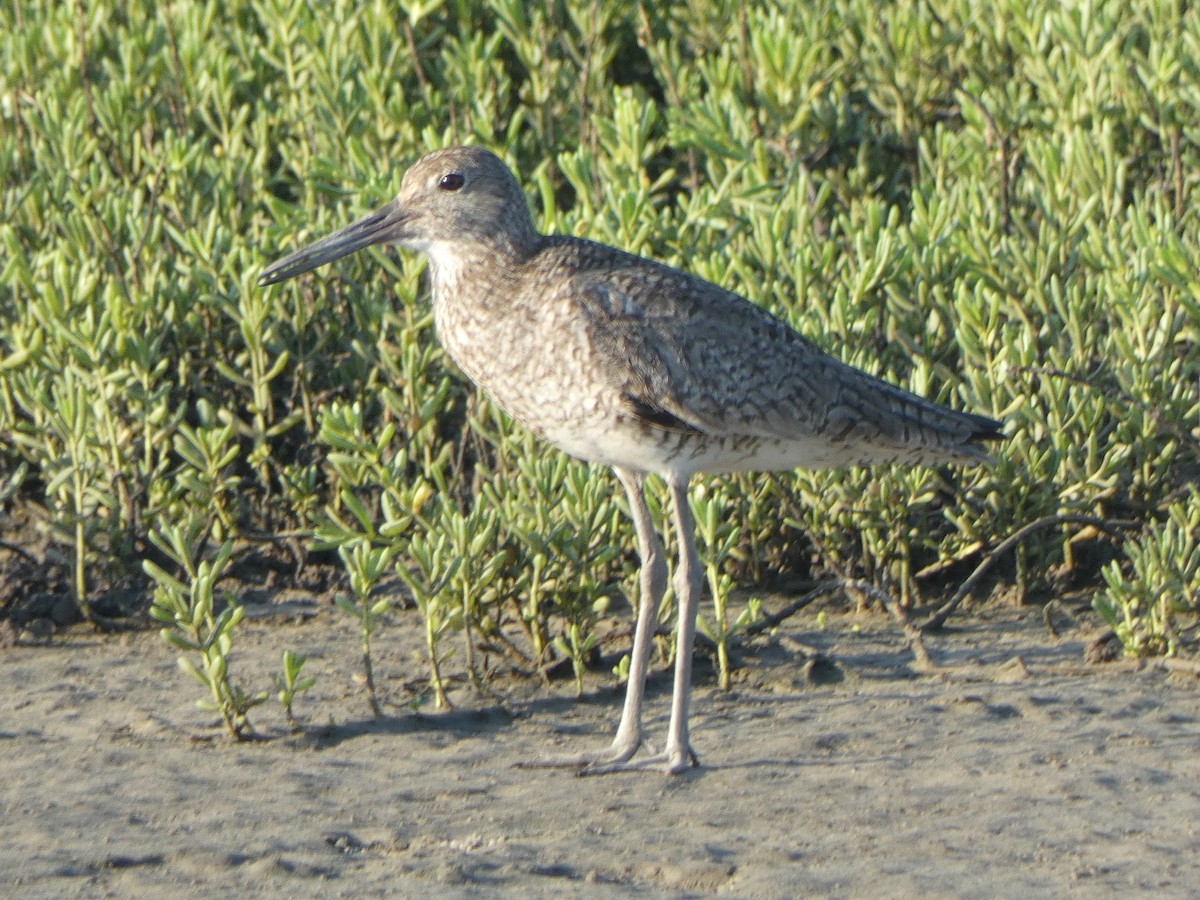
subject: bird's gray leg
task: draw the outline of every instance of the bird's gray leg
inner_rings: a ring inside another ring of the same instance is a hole
[[[629,470],[614,468],[626,490],[637,537],[641,562],[639,577],[639,606],[629,670],[626,696],[621,719],[613,745],[613,761],[628,760],[641,744],[641,712],[652,640],[656,629],[660,604],[666,588],[667,568],[661,543],[654,529],[644,495],[644,475]]]
[[[611,747],[598,753],[582,754],[547,759],[531,765],[550,767],[602,766],[623,763],[630,759],[641,745],[641,715],[650,651],[657,624],[659,607],[666,588],[667,568],[661,543],[654,529],[644,495],[644,475],[616,466],[614,471],[626,490],[637,537],[641,564],[639,576],[639,603],[624,706],[619,726]]]
[[[688,478],[672,476],[668,480],[672,501],[673,519],[680,548],[679,563],[674,576],[674,586],[678,604],[678,634],[676,650],[675,678],[667,743],[663,753],[637,760],[594,764],[583,770],[581,774],[603,774],[663,767],[668,774],[679,774],[697,762],[689,743],[688,718],[693,647],[701,582],[700,562],[695,542],[694,523],[688,502]],[[633,672],[631,667],[629,691],[633,691]]]
[[[675,526],[679,545],[679,563],[675,574],[674,585],[678,606],[678,629],[675,679],[672,702],[672,710],[665,753],[668,774],[678,774],[697,761],[689,742],[689,706],[693,649],[701,584],[701,567],[695,539],[694,523],[688,500],[688,478],[670,478],[669,482]]]

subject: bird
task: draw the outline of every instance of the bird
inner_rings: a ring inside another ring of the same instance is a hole
[[[572,457],[611,467],[627,495],[640,558],[637,613],[624,705],[612,744],[598,751],[545,759],[543,764],[573,766],[583,775],[658,769],[674,776],[699,763],[689,733],[691,664],[702,575],[687,492],[693,475],[891,464],[987,463],[986,443],[1004,437],[1000,421],[931,402],[834,358],[772,313],[735,293],[673,267],[585,238],[539,233],[518,179],[498,156],[479,146],[455,146],[429,152],[407,169],[396,197],[363,218],[270,264],[259,277],[261,287],[282,282],[372,245],[394,244],[426,255],[436,335],[449,356],[467,377],[513,419]],[[667,561],[646,501],[645,486],[650,474],[665,480],[679,555],[671,580],[677,602],[677,644],[669,721],[664,749],[637,757],[644,743],[643,708],[650,651],[668,581]]]

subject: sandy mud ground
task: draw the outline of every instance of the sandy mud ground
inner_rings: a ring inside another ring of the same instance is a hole
[[[304,623],[257,622],[244,627],[234,670],[250,686],[267,684],[283,647],[307,652],[319,684],[296,705],[304,733],[288,736],[277,704],[259,709],[254,722],[270,741],[232,746],[193,705],[200,687],[183,678],[168,647],[153,632],[102,639],[79,629],[43,647],[0,649],[0,894],[8,897],[258,895],[298,897],[447,896],[1019,897],[1196,896],[1200,889],[1200,694],[1193,678],[1119,664],[1085,665],[1082,626],[1051,638],[1037,611],[977,611],[928,643],[939,672],[915,673],[896,629],[884,618],[832,618],[825,630],[813,630],[814,616],[799,616],[745,650],[743,679],[730,694],[716,691],[707,662],[697,661],[693,743],[704,766],[676,779],[648,773],[579,779],[567,771],[515,768],[518,761],[607,743],[619,712],[620,692],[599,676],[581,701],[570,684],[500,683],[504,707],[458,689],[459,707],[448,714],[414,713],[405,706],[419,637],[415,620],[399,612],[377,640],[377,667],[385,694],[396,699],[384,720],[372,721],[357,681],[356,637],[345,618],[325,607]],[[797,642],[819,647],[842,674],[814,685],[804,678]],[[651,743],[664,736],[669,679],[661,671],[652,679],[648,723]]]

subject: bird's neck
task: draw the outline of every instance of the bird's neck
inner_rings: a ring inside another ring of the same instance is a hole
[[[436,300],[458,289],[460,285],[480,263],[473,249],[457,242],[434,241],[424,248],[429,261],[429,266],[431,289]]]
[[[498,236],[490,241],[433,241],[422,247],[429,260],[431,288],[436,300],[462,290],[471,290],[473,285],[485,286],[491,283],[502,283],[525,265],[528,260],[537,250],[536,241],[516,246]]]
[[[433,310],[436,329],[444,349],[466,374],[486,389],[487,374],[478,364],[493,353],[500,338],[515,324],[512,305],[522,296],[519,287],[523,262],[509,254],[481,253],[477,246],[465,248],[460,245],[433,244],[427,249]]]

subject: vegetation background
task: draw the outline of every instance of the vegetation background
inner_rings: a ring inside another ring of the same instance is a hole
[[[1194,614],[1200,599],[1200,349],[1200,221],[1200,18],[1188,4],[1169,2],[823,2],[431,0],[427,2],[80,2],[9,3],[0,8],[0,609],[12,635],[68,606],[103,626],[137,619],[151,607],[236,732],[253,696],[219,693],[239,614],[221,586],[326,583],[361,621],[364,647],[392,604],[412,598],[426,633],[431,696],[441,698],[443,677],[485,677],[498,658],[531,673],[559,661],[595,665],[605,616],[632,586],[634,544],[612,476],[540,446],[469,388],[437,346],[417,256],[378,250],[284,287],[261,291],[254,281],[265,262],[356,217],[396,193],[403,170],[426,150],[452,143],[483,143],[514,165],[543,230],[589,236],[687,269],[766,305],[840,358],[934,399],[1004,419],[1008,435],[988,468],[799,472],[705,480],[696,495],[709,588],[717,604],[701,628],[722,649],[763,612],[732,589],[774,581],[857,584],[847,603],[886,594],[911,611],[962,598],[968,575],[975,594],[1096,606],[1130,655],[1175,653],[1195,647]]]

